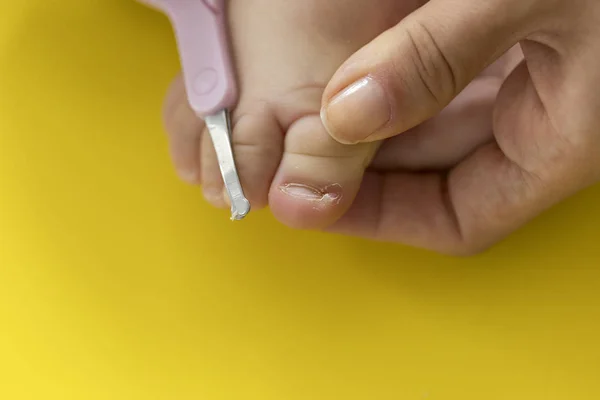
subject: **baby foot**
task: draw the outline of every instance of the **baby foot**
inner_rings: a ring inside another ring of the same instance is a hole
[[[268,205],[279,220],[293,227],[310,229],[328,226],[342,216],[352,203],[359,189],[365,169],[375,155],[379,144],[343,145],[330,138],[323,126],[319,115],[324,88],[339,67],[349,56],[418,7],[423,0],[378,0],[376,8],[371,0],[307,0],[295,2],[276,0],[230,0],[228,8],[232,41],[240,91],[240,100],[232,116],[234,152],[242,184],[254,210]],[[202,185],[205,197],[213,206],[226,207],[227,201],[214,149],[202,123],[188,107],[182,82],[179,78],[172,86],[166,103],[165,118],[174,162],[181,178],[191,183]]]

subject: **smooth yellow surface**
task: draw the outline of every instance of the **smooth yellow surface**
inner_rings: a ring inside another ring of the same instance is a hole
[[[341,237],[291,231],[278,225],[266,212],[256,213],[242,223],[229,223],[226,212],[215,212],[204,203],[198,190],[179,183],[171,170],[159,114],[164,89],[179,67],[170,28],[163,17],[128,0],[4,0],[0,6],[0,399],[126,400],[365,400],[577,400],[600,399],[600,188],[591,189],[544,216],[486,255],[467,260],[452,259],[419,251]]]

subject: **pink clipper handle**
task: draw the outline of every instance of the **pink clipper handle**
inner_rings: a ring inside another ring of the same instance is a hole
[[[141,0],[141,1],[162,11],[169,17],[176,35],[188,99],[191,107],[201,117],[213,115],[223,110],[232,108],[237,100],[237,91],[234,73],[228,44],[225,0]]]

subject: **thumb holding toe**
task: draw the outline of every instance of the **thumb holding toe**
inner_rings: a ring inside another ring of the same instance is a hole
[[[336,73],[324,93],[321,117],[331,136],[341,143],[350,144],[382,140],[412,128],[435,115],[448,104],[479,74],[527,34],[524,28],[534,12],[530,4],[536,1],[508,0],[470,1],[432,0],[353,55]]]

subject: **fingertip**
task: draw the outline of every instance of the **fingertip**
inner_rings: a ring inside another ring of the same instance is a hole
[[[380,139],[387,134],[383,131],[392,120],[392,110],[391,101],[386,91],[381,83],[373,77],[369,76],[357,80],[348,86],[323,105],[321,112],[321,119],[330,136],[338,142],[344,144],[357,144],[363,142],[370,142]]]
[[[330,137],[337,142],[341,144],[348,145],[356,144],[356,141],[351,141],[338,134],[338,130],[334,129],[329,121],[328,110],[327,106],[324,106],[320,112],[320,116],[323,126]]]

